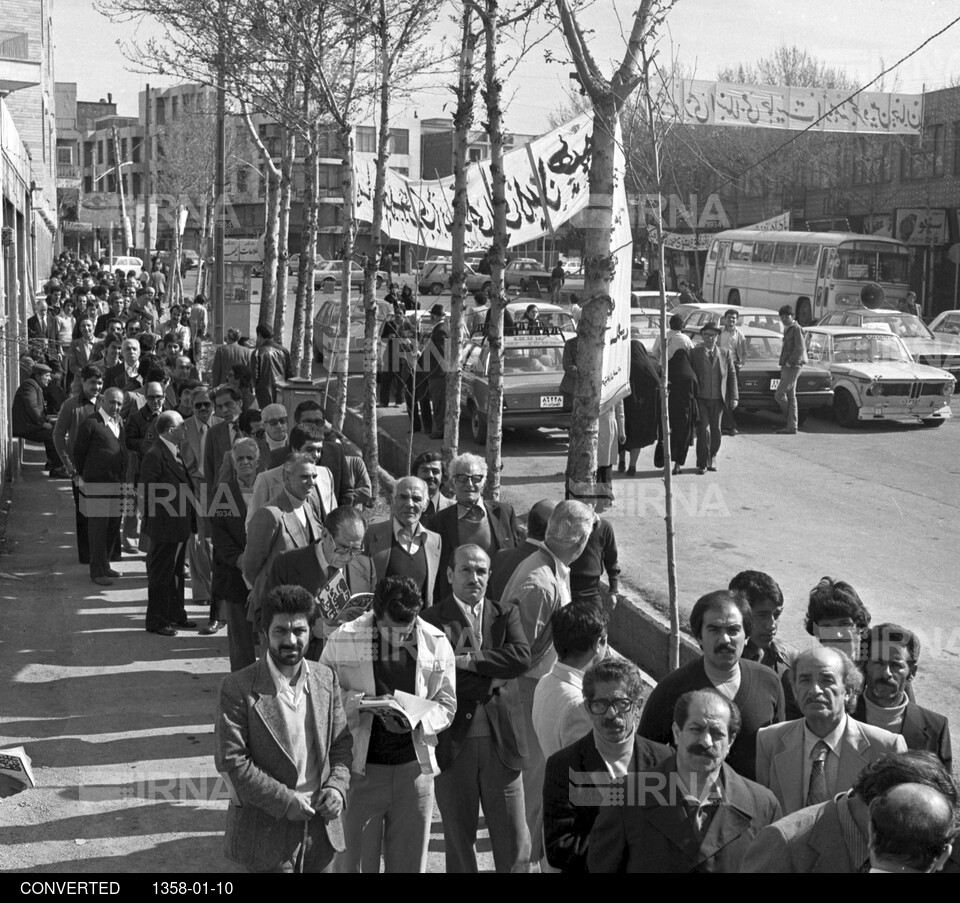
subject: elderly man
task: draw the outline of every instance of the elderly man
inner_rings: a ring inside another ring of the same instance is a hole
[[[332,477],[328,468],[319,464],[324,446],[323,430],[313,425],[296,426],[291,432],[290,449],[287,454],[287,460],[292,453],[308,458],[316,465],[316,484],[308,499],[317,519],[322,523],[330,512],[337,508],[337,501],[334,494]],[[248,523],[255,511],[267,504],[282,488],[283,478],[283,464],[263,471],[258,475],[248,513]]]
[[[518,532],[513,507],[505,502],[492,502],[483,500],[482,495],[487,473],[487,465],[484,459],[476,455],[466,453],[453,458],[449,466],[457,504],[440,511],[425,525],[440,535],[442,545],[440,567],[436,589],[437,598],[444,598],[450,591],[446,573],[453,550],[462,544],[477,544],[492,558],[500,549],[518,546]]]
[[[51,477],[61,478],[67,475],[55,445],[53,437],[54,428],[45,412],[44,391],[52,382],[52,368],[42,363],[33,363],[30,377],[22,382],[15,392],[12,408],[12,431],[14,436],[37,442],[42,442],[46,451],[46,466]]]
[[[371,611],[335,630],[325,646],[320,660],[339,676],[346,712],[354,741],[351,785],[347,800],[344,829],[346,849],[339,858],[337,871],[360,872],[364,826],[383,822],[383,855],[385,872],[425,872],[434,800],[434,777],[439,771],[436,753],[438,735],[452,724],[456,709],[454,652],[443,632],[419,617],[422,599],[413,581],[404,577],[388,577],[377,583]],[[372,697],[392,696],[402,692],[432,703],[420,717],[403,718],[386,708],[370,708]]]
[[[648,741],[637,734],[636,728],[643,699],[643,683],[639,669],[626,659],[603,659],[585,671],[579,705],[585,728],[578,740],[549,755],[544,782],[544,833],[547,859],[551,866],[567,873],[586,873],[590,834],[604,802],[610,803],[611,790],[628,774],[641,775],[669,758],[673,752],[669,747]],[[563,614],[576,606],[570,606],[557,614]]]
[[[492,572],[488,587],[488,595],[495,600],[501,599],[503,591],[520,563],[535,551],[540,548],[544,540],[547,523],[557,503],[552,500],[541,500],[533,505],[527,516],[527,538],[518,546],[501,549],[492,557],[491,568]]]
[[[274,591],[264,602],[264,638],[268,652],[259,662],[226,677],[222,683],[215,732],[215,767],[226,776],[237,799],[230,798],[224,854],[255,872],[330,872],[335,852],[345,849],[341,818],[349,785],[353,740],[347,726],[337,676],[325,665],[306,663],[304,656],[317,615],[313,597],[300,587],[284,586]]]
[[[732,742],[728,764],[742,776],[753,780],[756,773],[756,737],[760,728],[782,721],[784,716],[784,699],[780,681],[772,670],[742,657],[745,640],[752,626],[750,609],[743,597],[725,589],[707,594],[698,599],[690,613],[691,632],[703,651],[702,657],[674,671],[658,683],[645,706],[639,729],[640,733],[649,739],[665,743],[671,740],[673,710],[678,698],[688,691],[713,688],[737,705],[743,722]]]
[[[456,653],[457,710],[452,726],[438,736],[437,761],[442,773],[436,778],[436,794],[443,822],[446,872],[477,872],[476,845],[479,806],[483,807],[497,872],[513,872],[529,858],[529,837],[525,818],[521,765],[527,749],[522,710],[515,679],[529,667],[529,649],[516,607],[502,605],[485,597],[490,558],[478,546],[464,545],[455,550],[449,576],[453,594],[421,613],[424,620],[443,631]]]
[[[103,384],[102,376],[96,368],[88,365],[80,373],[80,390],[65,401],[59,412],[53,432],[53,442],[67,475],[71,476],[76,518],[76,536],[79,560],[81,564],[90,564],[90,556],[87,519],[80,507],[79,474],[73,459],[73,449],[81,423],[95,413],[97,408],[97,403]]]
[[[531,651],[531,668],[518,680],[523,705],[529,752],[523,768],[525,804],[532,845],[531,863],[537,862],[543,857],[542,838],[542,789],[545,758],[537,740],[533,719],[534,696],[539,680],[548,673],[557,659],[552,643],[551,618],[556,611],[570,603],[569,565],[581,554],[588,540],[593,521],[593,511],[579,501],[565,501],[558,504],[549,519],[544,542],[538,550],[522,561],[504,590],[503,601],[517,605]]]
[[[183,461],[180,451],[185,427],[181,415],[174,411],[160,413],[156,423],[158,439],[145,454],[140,469],[140,485],[143,520],[142,533],[151,540],[146,562],[148,593],[146,628],[149,632],[171,637],[177,635],[176,627],[193,628],[197,625],[186,618],[185,605],[184,567],[186,548],[192,534],[196,532],[196,511],[190,496],[196,496],[197,489]]]
[[[716,346],[720,330],[714,323],[707,323],[699,330],[704,343],[690,351],[690,362],[698,383],[697,402],[698,410],[696,455],[697,454],[697,474],[717,470],[716,457],[720,450],[722,438],[720,422],[723,410],[727,408],[734,411],[738,404],[738,386],[733,358],[729,351],[723,351]]]
[[[218,483],[210,502],[210,519],[213,550],[213,583],[222,597],[228,628],[228,637],[231,671],[241,670],[256,660],[252,624],[247,618],[247,603],[249,591],[242,574],[242,561],[246,546],[246,516],[247,502],[252,496],[254,481],[256,477],[259,452],[256,442],[252,438],[244,437],[237,440],[231,452],[233,466],[229,475],[223,483]]]
[[[588,868],[591,873],[616,872],[647,873],[737,873],[746,850],[758,832],[781,817],[781,808],[768,789],[744,778],[724,762],[741,724],[737,706],[714,688],[686,692],[676,700],[672,730],[676,754],[645,774],[638,775],[636,800],[630,799],[627,805],[603,807],[589,837]]]
[[[957,834],[957,812],[945,795],[931,788],[917,784],[905,784],[890,789],[870,805],[870,873],[930,873],[939,871],[950,857]]]
[[[906,690],[907,683],[917,674],[920,651],[920,639],[915,633],[898,625],[889,623],[874,626],[865,634],[861,667],[864,678],[864,691],[857,701],[853,716],[860,722],[887,730],[902,736],[909,750],[927,750],[936,754],[949,772],[952,768],[952,751],[948,720],[945,716],[922,707],[909,699]]]
[[[599,606],[591,603],[567,605],[554,613],[551,619],[552,640],[558,659],[550,671],[538,682],[534,695],[532,718],[536,736],[545,759],[578,740],[590,731],[592,724],[589,714],[583,705],[583,679],[585,671],[606,657],[607,649],[607,618]]]
[[[758,781],[772,790],[786,814],[821,803],[851,788],[863,767],[886,753],[906,751],[904,738],[888,731],[859,723],[846,715],[846,704],[854,701],[862,683],[861,676],[853,663],[843,652],[823,647],[815,647],[800,654],[791,666],[792,684],[803,718],[762,728],[756,736],[756,772]]]
[[[392,575],[409,577],[416,584],[427,607],[443,598],[437,589],[438,574],[442,559],[440,536],[422,525],[421,520],[427,497],[426,483],[418,477],[402,477],[395,485],[390,519],[369,526],[364,542],[364,550],[373,560],[379,580]]]
[[[255,511],[247,526],[247,543],[242,566],[244,579],[251,590],[248,613],[256,631],[260,626],[260,608],[273,560],[284,551],[307,547],[320,540],[322,527],[309,498],[316,484],[316,467],[311,458],[294,456],[282,467],[283,488],[263,507]]]
[[[119,415],[123,402],[123,391],[111,387],[100,396],[97,413],[87,418],[79,427],[74,445],[74,463],[81,480],[81,505],[85,506],[88,525],[91,581],[101,586],[110,586],[120,574],[111,567],[111,561],[120,559],[120,528],[123,499],[123,483],[126,472],[127,456],[123,423]]]
[[[440,452],[429,451],[420,454],[414,460],[411,466],[411,475],[416,476],[423,480],[427,487],[428,493],[428,501],[423,515],[425,519],[429,519],[439,512],[454,505],[455,501],[447,497],[442,493],[441,488],[446,481],[446,469]]]
[[[606,574],[609,594],[615,601],[619,591],[619,579],[620,571],[616,539],[612,523],[595,513],[594,521],[589,540],[582,554],[570,567],[570,579],[572,596],[575,600],[601,602],[601,577]]]
[[[798,873],[820,873],[847,874],[865,872],[869,866],[869,805],[892,787],[908,784],[918,784],[932,788],[945,796],[956,811],[958,806],[958,789],[951,776],[931,752],[909,751],[902,754],[888,754],[869,764],[861,771],[852,789],[818,805],[804,808],[763,829],[748,849],[741,866],[741,872],[775,874]],[[955,852],[945,871],[960,872],[960,863]]]
[[[272,452],[284,449],[288,443],[288,437],[287,433],[289,418],[285,407],[278,403],[271,403],[262,408],[261,414],[265,432],[261,445],[261,457],[266,461],[270,460]]]

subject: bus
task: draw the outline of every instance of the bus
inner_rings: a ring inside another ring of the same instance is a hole
[[[906,244],[890,238],[845,232],[762,231],[738,229],[716,233],[709,247],[703,278],[703,297],[706,302],[739,306],[778,308],[784,304],[792,304],[799,324],[808,326],[830,311],[864,305],[870,307],[895,307],[908,291],[909,253]]]

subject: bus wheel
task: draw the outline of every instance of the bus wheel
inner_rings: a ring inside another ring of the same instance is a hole
[[[738,290],[732,290],[728,296],[728,305],[735,306],[741,306],[741,300],[740,295]]]
[[[797,321],[800,325],[805,327],[812,324],[812,317],[810,303],[809,299],[802,299],[798,302],[797,309]]]

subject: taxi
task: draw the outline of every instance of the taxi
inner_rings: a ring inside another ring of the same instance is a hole
[[[572,408],[559,389],[563,374],[562,358],[565,339],[564,333],[555,327],[535,335],[510,332],[503,337],[503,402],[502,425],[504,429],[531,427],[568,429]],[[471,436],[478,445],[486,442],[489,387],[490,348],[483,334],[475,334],[465,344],[460,359],[462,374],[461,411],[469,419]]]

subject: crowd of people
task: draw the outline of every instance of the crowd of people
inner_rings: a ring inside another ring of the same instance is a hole
[[[174,332],[150,289],[119,281],[95,263],[62,256],[31,326],[30,376],[18,391],[13,410],[37,414],[33,439],[46,443],[51,475],[72,478],[78,555],[96,585],[111,586],[121,575],[111,566],[124,553],[147,554],[146,631],[167,638],[197,627],[184,608],[188,575],[193,603],[209,607],[205,635],[226,629],[231,673],[223,680],[215,729],[215,763],[233,787],[226,828],[226,855],[253,871],[425,871],[434,803],[441,810],[447,871],[476,872],[479,816],[482,809],[497,872],[834,871],[838,872],[960,870],[951,849],[960,821],[947,718],[916,703],[913,685],[921,654],[918,634],[894,623],[873,625],[866,606],[850,584],[824,577],[810,592],[805,622],[815,644],[801,652],[777,638],[784,597],[773,577],[751,569],[696,601],[689,627],[702,652],[647,692],[640,669],[608,646],[608,620],[619,599],[619,561],[613,525],[582,501],[545,499],[530,507],[523,530],[510,503],[484,500],[487,463],[477,455],[424,452],[394,485],[387,518],[373,521],[369,476],[313,400],[299,403],[290,421],[277,387],[289,375],[289,353],[261,326],[253,348],[233,329],[206,368],[186,334]],[[47,330],[49,311],[82,294],[84,313],[76,328],[93,343],[80,364],[63,368],[63,342]],[[55,363],[75,377],[59,398],[50,393]],[[101,332],[92,320],[100,297],[110,309]]]

